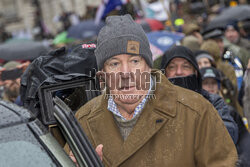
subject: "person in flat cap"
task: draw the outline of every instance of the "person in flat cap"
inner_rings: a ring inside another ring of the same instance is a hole
[[[220,49],[220,52],[221,58],[225,58],[229,61],[235,59],[235,58],[240,59],[241,62],[240,62],[243,66],[244,70],[247,65],[248,60],[250,57],[249,51],[245,48],[231,42],[225,37],[224,37],[226,33],[221,29],[212,29],[214,30],[205,31],[203,32],[203,36],[204,40],[214,40],[218,45]],[[236,34],[234,33],[229,32],[231,26],[228,26],[228,34],[231,36],[235,36],[230,34]],[[231,52],[230,56],[229,56],[225,54],[227,51]],[[224,57],[225,56],[227,57]]]
[[[215,41],[218,45],[220,50],[220,57],[224,63],[228,64],[234,68],[237,79],[237,83],[238,89],[240,89],[242,81],[243,73],[244,70],[250,57],[250,55],[247,50],[243,48],[231,43],[227,40],[224,37],[224,33],[222,30],[218,29],[213,29],[215,30],[208,31],[203,33],[203,36],[205,40],[211,40]]]
[[[78,110],[76,117],[100,157],[105,166],[118,166],[122,167],[133,166],[139,167],[152,166],[183,166],[187,167],[202,166],[233,166],[237,159],[237,154],[232,140],[216,111],[210,103],[197,94],[186,89],[171,84],[161,71],[153,70],[152,67],[153,62],[148,40],[146,35],[141,26],[135,22],[129,14],[122,16],[110,16],[106,18],[106,24],[99,33],[97,40],[97,46],[95,53],[99,72],[98,73],[99,78],[104,86],[103,94],[93,99]]]

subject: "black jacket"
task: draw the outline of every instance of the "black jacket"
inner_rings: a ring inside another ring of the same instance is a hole
[[[237,151],[239,156],[239,160],[237,166],[240,167],[249,167],[250,165],[250,135],[244,124],[240,115],[235,110],[233,107],[229,106],[230,108],[230,114],[234,119],[238,126],[239,130],[239,136],[238,140],[236,144]]]
[[[173,84],[192,90],[197,92],[203,95],[215,108],[218,112],[234,142],[236,144],[238,140],[238,136],[239,130],[237,125],[233,118],[230,114],[229,107],[219,95],[211,94],[204,90],[202,90],[202,80],[201,75],[199,71],[198,65],[195,59],[195,57],[191,50],[183,46],[174,46],[165,52],[163,56],[161,65],[161,69],[165,69],[172,59],[179,57],[179,58],[183,58],[187,60],[193,65],[197,72],[197,75],[191,75],[183,77],[181,77],[169,78],[169,79]]]
[[[239,135],[239,131],[238,126],[231,114],[232,110],[231,110],[230,106],[225,103],[222,97],[216,94],[212,94],[208,92],[207,91],[202,89],[201,92],[201,93],[215,108],[217,110],[225,125],[235,144],[238,142]]]

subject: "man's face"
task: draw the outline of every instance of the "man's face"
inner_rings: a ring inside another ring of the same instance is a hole
[[[213,78],[206,78],[206,79],[202,81],[202,88],[209,92],[210,93],[214,94],[218,94],[219,92],[218,82]]]
[[[2,83],[4,83],[4,90],[6,95],[8,96],[10,101],[13,102],[14,102],[16,98],[17,98],[19,94],[20,84],[20,78],[13,80],[6,80]]]
[[[145,60],[140,56],[137,56],[125,54],[121,54],[113,57],[107,60],[104,64],[104,66],[103,71],[106,76],[105,77],[105,83],[106,83],[111,95],[113,95],[115,103],[132,104],[137,103],[143,95],[147,94],[148,90],[150,86],[150,75],[151,69],[147,64]]]
[[[231,28],[227,28],[225,32],[225,36],[227,40],[228,40],[232,43],[234,43],[234,44],[238,42],[239,36],[239,34],[234,28],[230,27]]]
[[[187,60],[183,58],[176,58],[172,59],[168,65],[165,70],[166,70],[166,74],[167,78],[178,77],[184,76],[183,77],[196,73],[195,72],[195,70],[192,64]]]
[[[199,59],[198,62],[199,69],[206,67],[211,67],[211,63],[208,58],[204,57],[203,57]]]

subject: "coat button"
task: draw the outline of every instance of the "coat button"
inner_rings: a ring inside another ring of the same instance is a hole
[[[160,123],[163,122],[163,119],[158,119],[157,118],[156,123]]]

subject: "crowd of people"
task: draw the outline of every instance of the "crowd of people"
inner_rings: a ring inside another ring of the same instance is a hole
[[[250,139],[248,123],[250,123],[250,108],[249,104],[250,94],[250,47],[249,20],[239,21],[234,19],[227,22],[223,28],[217,28],[207,29],[210,15],[206,14],[207,19],[199,20],[190,20],[193,16],[186,19],[184,24],[178,25],[170,25],[164,22],[165,31],[174,26],[175,30],[185,34],[183,39],[154,60],[146,34],[141,25],[134,21],[136,14],[117,15],[116,11],[111,16],[107,15],[104,26],[100,31],[96,40],[83,45],[82,49],[94,48],[97,67],[96,76],[102,85],[101,95],[89,101],[76,112],[76,117],[97,153],[105,166],[212,166],[250,166]],[[28,61],[2,61],[0,88],[2,99],[22,106],[25,99],[21,99],[20,92],[20,82],[22,74],[32,62]],[[178,2],[171,5],[175,17],[180,17],[183,6]],[[65,149],[75,163],[77,163],[67,143]]]

